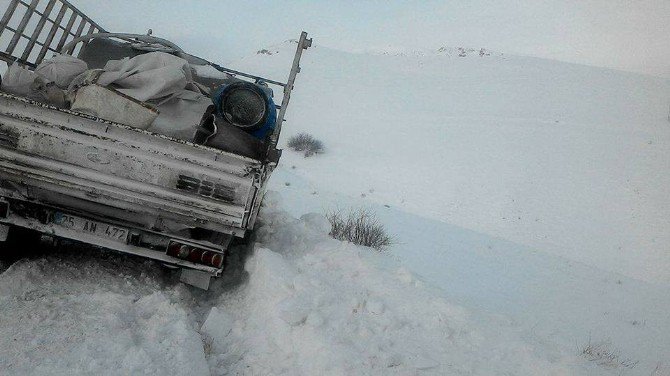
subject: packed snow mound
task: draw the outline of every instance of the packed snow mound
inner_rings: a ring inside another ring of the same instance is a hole
[[[69,250],[15,263],[0,276],[0,366],[5,374],[182,374],[205,375],[244,374],[329,375],[368,374],[490,375],[502,372],[518,375],[571,375],[580,373],[583,361],[572,353],[563,353],[547,345],[527,343],[508,319],[495,316],[483,318],[443,299],[439,293],[383,254],[328,238],[329,222],[320,214],[307,214],[296,220],[278,207],[276,195],[270,194],[263,209],[256,247],[247,255],[240,251],[232,257],[231,268],[207,293],[178,283],[173,272],[163,271],[158,264],[104,252]]]
[[[200,337],[189,322],[186,311],[171,300],[169,295],[162,292],[163,285],[156,264],[109,254],[102,257],[96,253],[86,252],[82,255],[72,252],[17,262],[0,275],[0,314],[3,318],[0,322],[0,367],[4,375],[89,374],[115,375],[120,374],[206,374],[208,370],[206,365]]]
[[[284,374],[301,375],[324,374],[338,375],[361,374],[435,374],[490,375],[505,370],[517,375],[556,374],[575,374],[565,363],[578,364],[573,354],[552,354],[558,358],[548,359],[546,349],[535,348],[524,342],[504,320],[491,319],[484,329],[464,308],[450,304],[406,270],[372,250],[328,238],[329,224],[322,215],[308,214],[296,220],[274,206],[272,196],[266,201],[256,249],[244,265],[249,277],[248,282],[232,297],[222,298],[212,310],[206,322],[207,330],[212,346],[209,362],[214,373],[223,371],[228,374]]]

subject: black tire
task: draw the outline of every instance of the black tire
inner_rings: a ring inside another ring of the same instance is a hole
[[[10,226],[8,237],[6,241],[0,243],[0,260],[7,262],[12,263],[22,258],[36,254],[41,247],[41,236],[39,232],[21,227],[14,226]]]

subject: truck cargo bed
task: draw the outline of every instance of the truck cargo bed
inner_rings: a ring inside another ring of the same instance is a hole
[[[249,216],[262,183],[266,176],[266,167],[259,161],[214,149],[177,140],[65,110],[59,109],[0,92],[0,177],[6,191],[11,182],[13,195],[24,195],[28,198],[61,205],[66,196],[73,209],[84,210],[112,218],[125,217],[144,228],[158,228],[182,225],[208,228],[240,236],[254,219]]]

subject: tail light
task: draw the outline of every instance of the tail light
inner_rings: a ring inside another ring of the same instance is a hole
[[[174,241],[171,241],[167,248],[166,254],[170,256],[200,264],[221,268],[223,266],[224,258],[224,254],[216,251],[205,249]]]

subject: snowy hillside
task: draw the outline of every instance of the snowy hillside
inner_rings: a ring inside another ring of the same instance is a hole
[[[623,355],[648,363],[629,372],[644,374],[658,362],[670,363],[670,295],[668,287],[670,280],[670,197],[666,194],[670,181],[670,124],[667,119],[670,96],[670,80],[539,59],[503,55],[458,57],[426,52],[419,54],[351,54],[318,46],[307,55],[283,138],[305,130],[324,141],[327,149],[324,155],[305,159],[299,153],[287,152],[273,182],[296,217],[308,212],[363,206],[373,208],[399,240],[391,252],[414,272],[442,289],[451,301],[512,317],[530,337],[559,344],[566,349],[575,349],[590,339],[607,341]],[[253,55],[236,66],[262,72],[287,66],[292,48],[286,44],[275,47],[273,55]]]
[[[275,194],[268,196],[257,248],[250,256],[237,248],[230,271],[208,293],[178,283],[176,277],[152,262],[142,262],[125,257],[73,248],[15,263],[0,276],[0,312],[3,318],[0,340],[0,367],[6,375],[38,374],[240,374],[339,375],[362,374],[428,374],[491,375],[499,373],[531,375],[586,374],[589,364],[575,354],[546,344],[530,345],[522,338],[515,324],[505,317],[470,312],[443,299],[437,292],[382,255],[328,238],[328,224],[320,215],[307,215],[298,220],[278,209]]]
[[[288,154],[283,166],[296,165],[295,173],[307,179],[315,188],[324,188],[357,198],[364,194],[369,201],[502,238],[560,256],[647,281],[670,283],[670,199],[667,194],[670,178],[670,124],[667,117],[670,100],[670,80],[623,72],[526,57],[473,55],[463,58],[435,53],[418,56],[351,54],[318,46],[305,55],[304,68],[289,113],[285,136],[308,130],[323,140],[330,151],[316,160]],[[283,77],[293,49],[287,44],[274,48],[274,55],[256,54],[234,65]]]
[[[669,80],[546,60],[474,52],[460,58],[458,50],[413,53],[348,53],[317,46],[306,51],[284,128],[282,143],[297,132],[308,131],[325,142],[326,153],[308,158],[286,149],[262,209],[255,249],[235,248],[230,269],[207,293],[179,283],[176,274],[155,264],[106,252],[68,247],[49,254],[41,251],[15,263],[0,264],[0,373],[12,375],[36,374],[351,375],[641,375],[666,376],[670,374],[670,202],[670,124],[667,120],[670,89]],[[331,239],[323,213],[333,208],[367,207],[375,211],[397,242],[384,254]],[[296,44],[288,42],[266,49],[229,66],[284,80]]]

